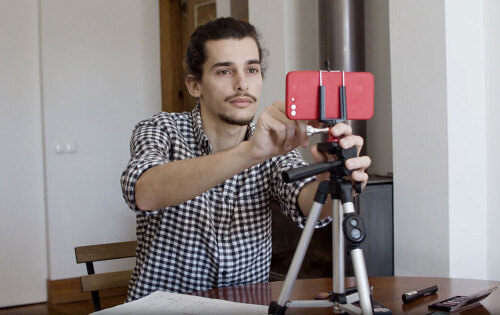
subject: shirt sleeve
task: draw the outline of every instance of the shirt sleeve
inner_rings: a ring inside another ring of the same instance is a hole
[[[122,194],[126,202],[130,208],[137,213],[145,214],[145,212],[140,210],[136,205],[135,194],[135,185],[138,178],[147,170],[155,166],[170,162],[170,140],[167,133],[158,123],[153,120],[145,120],[137,124],[134,130],[131,138],[130,147],[131,157],[126,168],[122,174],[121,179]],[[157,211],[149,211],[146,213],[152,215],[157,213]]]
[[[292,219],[299,227],[304,228],[307,217],[303,213],[300,208],[298,202],[298,198],[300,191],[304,185],[316,180],[314,176],[305,179],[287,183],[283,179],[282,172],[292,168],[296,168],[308,164],[301,156],[297,150],[293,150],[285,155],[278,156],[276,162],[273,166],[272,171],[272,196],[279,202],[281,212]],[[331,222],[331,216],[315,223],[317,228],[325,226]]]

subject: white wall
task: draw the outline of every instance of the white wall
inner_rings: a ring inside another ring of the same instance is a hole
[[[249,0],[249,22],[253,24],[262,36],[261,42],[263,47],[267,50],[266,63],[267,69],[265,73],[264,86],[258,113],[262,112],[264,108],[270,105],[276,100],[285,100],[285,79],[287,72],[294,70],[317,70],[319,54],[317,12],[317,1],[283,0],[271,1]]]
[[[47,262],[43,170],[42,128],[40,98],[40,73],[38,27],[38,5],[36,0],[0,0],[0,132],[2,136],[0,140],[0,175],[0,199],[2,203],[0,225],[0,307],[4,306],[44,301],[46,296]]]
[[[448,165],[446,67],[446,39],[443,1],[425,0],[427,1],[389,0],[391,72],[393,142],[395,258],[395,275],[404,275],[447,276],[449,272],[449,254]]]
[[[285,25],[284,29],[285,47],[284,53],[285,69],[286,72],[293,71],[317,70],[320,66],[319,57],[319,28],[317,16],[318,12],[318,8],[317,1],[307,1],[296,0],[285,2],[284,12],[285,12],[284,21]],[[285,85],[282,81],[283,89],[285,89]]]
[[[129,141],[133,127],[139,121],[161,110],[158,1],[112,0],[105,1],[95,0],[42,0],[41,5],[41,33],[43,76],[43,96],[45,129],[49,244],[50,279],[58,279],[78,276],[85,272],[85,266],[75,264],[73,247],[82,245],[135,239],[135,215],[127,207],[122,198],[119,178],[129,158]],[[77,144],[78,152],[70,154],[55,154],[55,144],[73,142]]]
[[[442,276],[498,280],[500,275],[499,267],[498,222],[498,159],[498,125],[499,113],[494,94],[498,89],[498,31],[500,22],[492,15],[499,5],[490,0],[473,2],[462,0],[426,1],[392,0],[389,2],[393,119],[395,234],[395,262],[397,275]]]
[[[159,31],[158,1],[116,0],[5,0],[0,2],[0,115],[2,158],[0,165],[2,210],[0,254],[0,306],[46,301],[46,281],[79,276],[86,273],[85,266],[75,264],[74,246],[135,239],[135,216],[122,199],[119,178],[129,158],[129,141],[134,125],[139,121],[161,110]],[[69,143],[76,145],[76,153],[56,154],[56,144],[64,145]],[[123,263],[115,263],[113,268],[131,268],[132,259]],[[110,269],[110,264],[98,264],[96,268],[102,271]]]
[[[448,125],[449,214],[450,252],[450,277],[461,277],[485,279],[487,274],[486,237],[487,239],[486,164],[486,141],[485,65],[484,45],[483,0],[472,3],[467,0],[445,0],[445,7],[447,99]],[[477,154],[470,154],[465,147],[471,146]],[[484,259],[475,259],[480,256]]]
[[[216,13],[217,17],[226,17],[231,15],[231,0],[216,0]]]
[[[276,100],[284,100],[285,96],[286,57],[285,52],[285,48],[287,41],[285,37],[285,6],[288,4],[283,0],[271,1],[249,0],[249,22],[253,24],[262,36],[261,43],[266,50],[268,54],[264,56],[265,60],[266,69],[262,93],[258,110],[256,116],[258,117],[262,111]]]
[[[498,12],[500,12],[500,2],[496,0],[485,0],[484,3],[484,40],[485,46],[484,50],[485,62],[486,114],[487,130],[486,128],[487,140],[486,152],[477,152],[481,155],[486,155],[487,185],[487,257],[487,279],[493,279],[500,280],[500,237],[500,231],[499,227],[500,219],[500,199],[498,179],[500,176],[500,165],[499,161],[500,151],[500,142],[499,138],[500,132],[500,108],[498,98],[498,91],[500,91],[500,47],[500,23],[498,17]]]
[[[317,1],[283,0],[268,1],[256,0],[249,0],[249,22],[253,24],[261,34],[263,47],[269,52],[267,58],[267,68],[259,107],[256,117],[268,106],[277,100],[285,101],[285,79],[288,72],[294,70],[315,70],[319,69],[318,63],[319,55],[317,10]],[[308,148],[298,148],[303,157],[310,162],[314,162]],[[319,141],[319,135],[312,138],[311,144]]]

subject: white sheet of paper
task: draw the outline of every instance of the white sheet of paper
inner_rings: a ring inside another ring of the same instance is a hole
[[[100,315],[123,314],[161,314],[190,315],[215,314],[219,315],[230,314],[246,315],[261,314],[268,314],[268,306],[251,304],[247,304],[228,301],[181,294],[157,291],[145,297],[131,302],[93,313],[91,314]]]

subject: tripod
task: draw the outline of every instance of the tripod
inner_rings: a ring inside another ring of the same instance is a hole
[[[355,147],[348,149],[342,149],[336,141],[318,143],[318,151],[336,155],[340,159],[335,161],[318,163],[286,171],[282,174],[285,181],[290,182],[305,178],[328,171],[330,175],[330,180],[321,182],[317,189],[315,198],[280,294],[277,301],[272,301],[269,307],[268,314],[284,314],[287,308],[302,307],[332,307],[334,313],[366,314],[372,314],[371,292],[369,286],[363,252],[360,246],[365,237],[363,220],[355,212],[352,193],[353,186],[351,182],[342,177],[350,175],[350,171],[345,168],[344,161],[357,155],[357,151]],[[333,203],[332,207],[333,225],[332,231],[333,253],[333,288],[330,300],[311,300],[293,301],[289,300],[291,293],[321,211],[330,193]],[[344,254],[344,241],[348,246],[351,254],[357,286],[357,292],[347,291],[345,287]],[[362,190],[360,183],[355,183],[354,188],[358,193]],[[359,301],[359,307],[353,304]]]

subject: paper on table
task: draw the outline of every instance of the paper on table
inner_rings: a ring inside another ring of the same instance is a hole
[[[190,315],[215,314],[219,315],[228,314],[248,315],[252,314],[268,314],[268,306],[240,303],[228,301],[181,294],[158,291],[140,299],[97,312],[91,314],[100,315],[123,314],[161,314]]]

